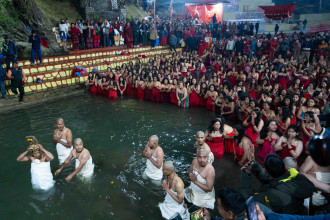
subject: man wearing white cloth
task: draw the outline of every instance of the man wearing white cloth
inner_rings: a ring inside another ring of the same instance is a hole
[[[67,181],[70,181],[75,175],[84,182],[88,182],[91,180],[94,170],[94,165],[92,161],[92,156],[91,156],[89,151],[85,148],[84,148],[82,139],[78,138],[74,140],[74,147],[71,152],[62,165],[55,173],[55,176],[59,174],[64,167],[70,162],[72,158],[76,159],[75,166],[75,171],[68,176],[66,178]]]
[[[164,180],[162,184],[163,188],[166,192],[166,196],[164,201],[163,203],[159,203],[159,207],[161,211],[162,216],[166,219],[170,219],[176,215],[180,215],[183,220],[188,220],[190,219],[189,212],[188,210],[184,204],[184,184],[182,180],[174,171],[175,168],[172,161],[166,161],[163,165],[163,171],[165,178],[166,176],[166,180]]]
[[[204,149],[200,149],[197,153],[197,157],[193,160],[189,170],[189,177],[191,181],[191,185],[185,189],[185,198],[190,202],[197,206],[212,209],[214,208],[215,198],[214,184],[215,176],[215,172],[213,166],[208,162],[209,156],[209,152]]]
[[[50,152],[43,148],[43,146],[37,143],[36,139],[34,139],[32,144],[29,146],[27,150],[18,156],[17,160],[18,162],[31,161],[31,178],[32,188],[38,190],[48,190],[52,188],[56,182],[53,180],[53,176],[51,172],[50,166],[50,162],[54,157]],[[27,156],[28,152],[32,152],[32,155]]]
[[[212,152],[211,151],[210,147],[206,144],[205,139],[205,133],[202,131],[198,131],[195,136],[196,142],[196,151],[197,153],[200,149],[204,149],[208,151],[209,153],[209,155],[208,162],[212,164],[214,160],[214,156]]]
[[[70,129],[65,127],[64,122],[64,120],[60,118],[59,117],[56,121],[56,127],[57,127],[54,131],[53,141],[56,145],[57,155],[58,153],[59,164],[61,165],[64,161],[70,154],[71,150],[73,149],[72,144],[72,134]]]
[[[156,135],[152,135],[149,139],[148,142],[143,151],[142,154],[143,157],[147,158],[146,166],[147,166],[143,174],[143,178],[149,177],[154,183],[161,184],[161,180],[163,176],[163,172],[162,169],[163,163],[164,153],[161,147],[158,145],[159,141],[158,137]]]

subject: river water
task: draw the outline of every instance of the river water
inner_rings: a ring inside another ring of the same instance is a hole
[[[92,97],[86,94],[79,96],[69,97],[6,113],[0,114],[0,158],[2,163],[0,179],[0,219],[112,219],[162,219],[157,203],[164,201],[165,194],[161,187],[155,186],[141,177],[145,167],[145,159],[141,158],[141,153],[150,135],[157,134],[165,154],[165,160],[174,160],[178,174],[183,180],[186,187],[190,184],[187,171],[195,154],[194,135],[199,130],[205,131],[212,117],[212,113],[200,108],[180,109],[176,106],[168,104],[157,104],[128,98],[120,100],[111,101],[103,97]],[[30,162],[16,163],[17,156],[28,148],[25,136],[32,135],[36,136],[40,143],[56,157],[51,163],[51,167],[53,174],[59,166],[55,147],[51,142],[55,125],[55,119],[61,116],[65,121],[66,127],[70,128],[73,134],[73,139],[79,137],[83,139],[85,147],[91,152],[95,165],[95,169],[92,182],[88,184],[81,183],[77,178],[73,178],[68,184],[64,178],[74,169],[72,164],[57,177],[55,188],[50,192],[41,194],[34,191],[31,186]],[[213,162],[216,172],[215,190],[225,186],[239,187],[239,168],[233,161],[233,155],[226,155],[223,159]]]

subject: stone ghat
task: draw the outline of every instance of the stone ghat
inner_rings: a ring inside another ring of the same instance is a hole
[[[57,96],[63,92],[67,94],[71,91],[79,90],[83,89],[88,77],[87,76],[81,77],[73,76],[72,72],[74,67],[78,65],[85,68],[87,72],[91,72],[94,67],[97,67],[99,72],[106,71],[107,67],[114,68],[130,61],[135,63],[139,55],[143,55],[146,57],[139,60],[143,63],[148,63],[149,58],[153,58],[157,55],[165,54],[168,58],[171,54],[168,47],[159,46],[154,48],[149,47],[129,48],[115,47],[91,49],[87,50],[73,51],[68,55],[55,57],[44,58],[42,65],[31,66],[31,62],[27,60],[19,61],[19,65],[23,70],[26,76],[24,103],[38,99],[46,99],[51,96]],[[14,95],[10,89],[10,79],[5,80],[8,99],[1,102],[1,106],[12,105],[16,105],[18,102],[18,98],[15,98]],[[127,51],[131,54],[125,55],[117,55],[117,52],[121,52],[123,51]],[[37,78],[41,79],[41,83],[37,83]],[[178,50],[182,50],[179,47]]]

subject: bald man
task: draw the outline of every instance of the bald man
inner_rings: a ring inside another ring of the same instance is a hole
[[[168,219],[172,219],[175,215],[179,214],[183,220],[190,220],[189,212],[185,205],[184,204],[184,184],[181,178],[175,173],[175,169],[174,165],[172,161],[166,161],[163,165],[163,173],[166,179],[164,180],[163,181],[162,185],[164,190],[166,191],[166,195],[165,200],[163,203],[159,203],[159,207],[161,211],[163,218]]]
[[[70,181],[75,175],[84,182],[87,182],[91,180],[94,170],[94,165],[92,161],[92,156],[91,156],[89,151],[85,148],[84,148],[82,139],[78,138],[74,140],[74,147],[71,151],[71,152],[62,165],[55,173],[55,176],[59,174],[62,170],[74,157],[75,161],[75,171],[68,176],[66,178],[67,181]]]
[[[150,178],[150,179],[155,181],[155,183],[161,183],[161,181],[163,174],[162,168],[163,164],[164,153],[162,149],[158,144],[159,140],[158,136],[154,135],[153,135],[151,136],[150,136],[148,141],[147,144],[142,152],[142,156],[146,158],[147,160],[146,164],[146,168],[143,175],[144,178]]]
[[[200,149],[204,149],[208,151],[209,153],[209,155],[208,162],[212,164],[214,160],[214,157],[213,153],[212,153],[210,148],[205,141],[205,133],[202,131],[198,131],[195,136],[196,141],[195,145],[196,143],[196,154]]]
[[[191,165],[189,169],[189,177],[191,181],[191,185],[185,189],[185,197],[188,201],[188,202],[192,203],[197,206],[212,209],[214,208],[215,196],[214,185],[215,175],[215,171],[212,165],[208,161],[209,156],[209,152],[204,149],[200,149],[197,153],[197,158],[194,158]]]
[[[53,141],[53,142],[56,146],[57,154],[58,154],[59,164],[61,165],[64,161],[70,154],[71,150],[73,149],[72,144],[72,134],[70,129],[65,127],[64,122],[65,121],[61,118],[58,118],[56,121],[56,129],[54,130]]]

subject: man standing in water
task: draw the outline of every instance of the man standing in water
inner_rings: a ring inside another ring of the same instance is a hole
[[[162,149],[158,144],[159,140],[158,136],[154,135],[152,135],[151,137],[150,135],[148,142],[143,151],[142,154],[143,157],[147,158],[146,166],[147,165],[142,177],[146,179],[146,177],[150,178],[152,180],[157,181],[154,183],[160,183],[161,180],[163,175],[162,169],[163,163],[164,153]]]
[[[163,181],[162,185],[167,194],[166,195],[165,200],[163,203],[159,203],[159,207],[161,211],[163,218],[167,219],[171,219],[174,215],[179,214],[183,220],[189,220],[190,218],[188,210],[185,206],[184,203],[184,184],[182,180],[174,171],[175,167],[172,161],[165,161],[163,167],[163,171],[164,175],[167,179]]]
[[[65,178],[69,182],[75,175],[83,181],[88,182],[91,178],[93,174],[94,170],[94,165],[92,161],[92,156],[91,156],[89,151],[85,148],[84,148],[82,139],[78,138],[74,140],[74,148],[72,149],[70,154],[66,159],[60,168],[55,172],[55,176],[59,174],[62,170],[70,162],[72,158],[76,159],[75,164],[75,171]]]
[[[215,171],[212,165],[208,162],[209,152],[204,149],[200,149],[197,153],[197,158],[194,158],[190,167],[189,172],[189,177],[191,181],[191,185],[185,189],[185,198],[190,202],[197,206],[212,209],[214,208],[215,198],[214,184],[215,176]]]
[[[72,134],[70,129],[65,127],[64,122],[65,121],[61,118],[58,118],[56,121],[56,127],[58,127],[54,130],[53,143],[56,144],[56,148],[59,160],[60,166],[64,161],[68,156],[69,156],[72,149]]]
[[[196,142],[196,151],[197,153],[200,149],[204,149],[208,151],[209,153],[209,155],[208,162],[212,164],[214,160],[214,156],[212,152],[211,151],[210,147],[205,143],[205,133],[202,131],[198,131],[195,136]]]

